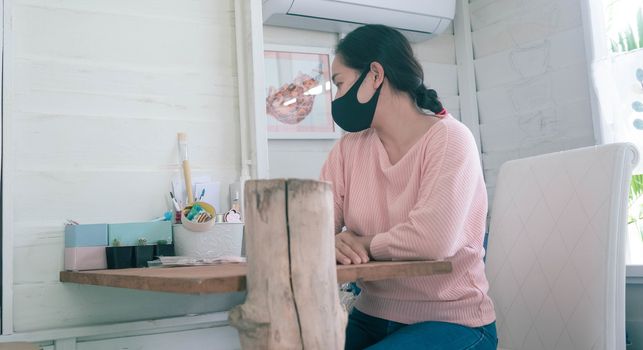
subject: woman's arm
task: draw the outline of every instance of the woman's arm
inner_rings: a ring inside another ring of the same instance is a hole
[[[343,138],[334,146],[322,168],[321,175],[321,180],[331,182],[333,191],[334,202],[335,244],[336,260],[342,264],[357,264],[369,262],[368,251],[368,245],[361,236],[357,236],[353,232],[347,231],[341,232],[344,225],[343,212],[345,188],[345,178],[344,155],[342,151]],[[369,242],[371,238],[367,238]]]
[[[344,160],[342,150],[342,139],[336,143],[330,152],[322,168],[320,178],[323,181],[331,182],[332,184],[334,203],[334,214],[335,232],[336,234],[340,232],[344,226],[343,209],[345,189],[344,184]]]

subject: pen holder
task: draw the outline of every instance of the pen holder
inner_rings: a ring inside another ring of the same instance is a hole
[[[182,210],[181,215],[181,222],[185,228],[191,231],[199,232],[203,232],[209,230],[215,223],[214,219],[216,214],[215,209],[212,205],[204,202],[195,202],[194,204],[186,207]],[[202,222],[198,222],[195,217],[191,220],[188,218],[194,206],[199,205],[203,210],[209,214],[209,218]]]
[[[175,247],[177,256],[186,256],[198,258],[217,258],[227,256],[243,256],[242,254],[244,227],[244,223],[217,223],[208,230],[201,232],[196,232],[190,231],[183,225],[174,225],[174,231]]]

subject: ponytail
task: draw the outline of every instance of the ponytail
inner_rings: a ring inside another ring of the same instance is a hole
[[[444,109],[442,104],[439,99],[436,91],[432,89],[428,89],[424,84],[420,84],[414,91],[414,95],[416,103],[420,108],[429,110],[434,113],[438,114],[442,113]]]

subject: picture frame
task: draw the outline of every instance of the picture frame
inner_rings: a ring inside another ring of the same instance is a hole
[[[333,121],[331,111],[331,105],[335,90],[331,77],[330,65],[333,59],[332,51],[328,48],[281,45],[272,45],[266,44],[264,50],[266,110],[267,139],[336,139],[342,135],[342,131]]]

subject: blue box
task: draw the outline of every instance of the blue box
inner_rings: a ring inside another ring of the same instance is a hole
[[[65,248],[82,247],[108,246],[108,224],[82,224],[80,225],[65,225]]]
[[[168,244],[172,243],[172,224],[168,221],[160,221],[156,222],[143,222],[131,223],[109,224],[108,227],[108,241],[111,246],[116,238],[119,241],[121,246],[137,245],[138,240],[142,238],[146,240],[148,244],[155,244],[160,240],[165,240]]]

